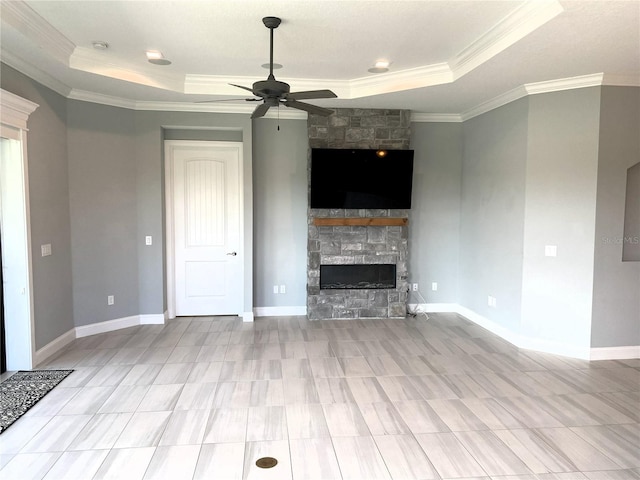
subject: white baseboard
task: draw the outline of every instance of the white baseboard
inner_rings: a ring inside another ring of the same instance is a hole
[[[76,330],[73,328],[35,352],[34,360],[33,364],[36,366],[52,356],[74,340],[76,337]]]
[[[150,324],[164,324],[165,322],[165,315],[163,314],[143,314],[139,315],[141,325]]]
[[[456,313],[495,334],[519,348],[558,355],[587,360],[607,360],[640,358],[640,346],[596,348],[583,347],[537,338],[525,336],[512,331],[461,305],[452,303],[434,304],[425,303],[410,306],[420,312],[435,313],[441,313],[445,312]]]
[[[415,309],[419,312],[430,313],[456,313],[456,310],[460,307],[456,304],[450,303],[423,303],[421,304],[409,304],[410,308]]]
[[[77,338],[80,338],[101,333],[104,333],[140,325],[140,315],[135,315],[133,316],[126,317],[102,322],[76,327],[76,334]]]
[[[520,335],[508,329],[465,307],[456,304],[456,310],[455,312],[476,324],[497,335],[512,344],[518,347],[521,347],[522,340]]]
[[[243,312],[241,315],[243,322],[253,322],[254,320],[254,313],[252,312]]]
[[[621,347],[603,347],[591,348],[590,356],[590,360],[607,360],[630,359],[640,359],[640,346],[623,346]]]
[[[297,316],[306,315],[307,311],[306,306],[278,306],[274,307],[257,307],[253,308],[255,316],[259,317],[274,316]]]
[[[75,339],[97,334],[109,332],[140,325],[153,324],[164,324],[166,311],[165,314],[154,314],[136,315],[73,328],[35,352],[34,361],[34,365],[38,365],[55,354]]]

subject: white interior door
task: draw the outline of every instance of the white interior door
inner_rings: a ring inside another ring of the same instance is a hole
[[[175,302],[176,316],[242,314],[243,301],[243,254],[241,230],[241,195],[240,172],[242,144],[232,142],[207,142],[167,141],[169,156],[172,163],[173,199]]]

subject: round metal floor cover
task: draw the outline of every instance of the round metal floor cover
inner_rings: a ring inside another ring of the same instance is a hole
[[[271,468],[277,465],[277,463],[278,463],[276,459],[271,457],[264,457],[262,458],[261,458],[256,461],[256,465],[260,468],[265,468],[263,469]]]

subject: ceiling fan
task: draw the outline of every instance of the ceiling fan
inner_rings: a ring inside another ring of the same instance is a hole
[[[270,72],[267,80],[254,82],[252,88],[244,86],[232,84],[231,85],[249,91],[258,98],[249,98],[244,100],[251,101],[262,101],[263,103],[257,106],[251,116],[252,119],[263,117],[271,107],[279,107],[281,104],[288,107],[305,111],[309,113],[324,116],[328,116],[332,114],[332,110],[301,102],[298,100],[329,98],[337,98],[336,94],[330,90],[319,90],[295,92],[290,92],[290,88],[289,84],[276,80],[273,74],[273,30],[280,25],[281,19],[277,17],[264,17],[262,20],[264,25],[270,30],[270,62],[269,64]]]

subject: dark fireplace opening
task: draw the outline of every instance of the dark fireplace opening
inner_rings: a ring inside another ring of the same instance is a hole
[[[396,264],[355,264],[353,265],[320,265],[320,289],[396,289]]]

